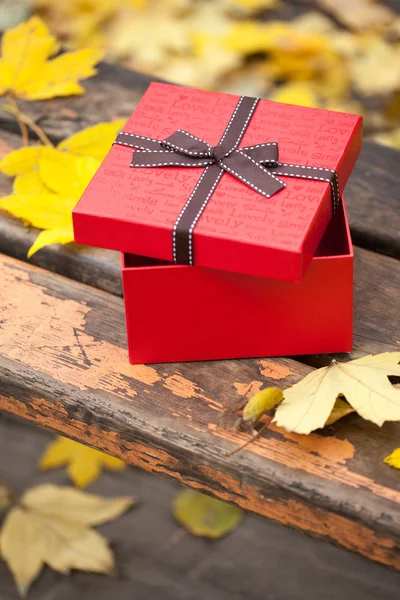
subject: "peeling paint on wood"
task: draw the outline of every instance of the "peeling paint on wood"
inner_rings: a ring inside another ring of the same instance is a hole
[[[356,551],[367,557],[400,570],[400,546],[390,539],[378,535],[370,529],[348,520],[338,515],[332,514],[317,508],[308,506],[303,503],[290,500],[289,501],[273,498],[267,498],[261,495],[255,490],[220,472],[215,472],[209,467],[202,467],[203,471],[210,477],[216,478],[227,492],[217,494],[220,498],[226,501],[234,502],[243,508],[247,508],[248,504],[257,508],[256,512],[283,524],[299,528],[306,532],[319,535],[339,544],[350,550]]]
[[[261,390],[263,383],[259,381],[253,381],[249,383],[244,383],[234,382],[233,385],[239,393],[246,398],[250,398]]]
[[[6,301],[2,307],[1,317],[8,325],[2,329],[0,338],[3,355],[26,364],[50,375],[57,373],[57,378],[66,383],[77,386],[82,390],[99,387],[112,392],[117,388],[129,397],[137,394],[124,378],[129,377],[151,386],[161,379],[154,368],[143,365],[129,365],[125,349],[119,348],[102,340],[96,340],[85,332],[85,322],[87,315],[91,310],[85,303],[67,299],[63,300],[52,296],[42,287],[30,281],[28,273],[22,270],[15,271],[15,267],[6,261],[2,266],[1,281],[3,297]],[[106,368],[112,364],[113,369]],[[26,285],[21,285],[22,280]]]
[[[260,371],[262,375],[270,379],[277,380],[281,380],[294,373],[289,368],[283,365],[280,365],[274,362],[265,360],[260,360],[260,364],[262,368]]]

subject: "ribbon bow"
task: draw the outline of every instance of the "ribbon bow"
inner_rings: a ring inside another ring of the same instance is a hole
[[[114,143],[135,148],[130,167],[202,167],[204,170],[185,205],[182,209],[173,227],[172,246],[174,263],[193,265],[193,231],[200,217],[223,175],[226,171],[263,196],[268,198],[285,187],[285,183],[279,179],[277,175],[325,181],[330,183],[332,192],[332,213],[339,203],[339,185],[336,171],[324,168],[284,163],[278,162],[278,143],[270,142],[239,148],[240,143],[260,99],[242,96],[239,100],[228,124],[218,144],[213,147],[203,140],[180,129],[162,141],[126,132],[121,132]]]
[[[265,197],[269,197],[284,187],[285,183],[276,177],[263,166],[271,168],[278,166],[278,144],[274,142],[265,143],[238,149],[239,141],[232,146],[223,141],[213,147],[204,141],[183,130],[178,130],[163,141],[159,141],[124,132],[117,137],[117,143],[123,143],[122,140],[126,140],[126,136],[130,136],[130,142],[135,141],[136,151],[133,156],[131,167],[207,167],[215,164],[221,169],[229,173]]]

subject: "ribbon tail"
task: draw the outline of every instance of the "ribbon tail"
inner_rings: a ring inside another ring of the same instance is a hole
[[[158,140],[125,132],[120,132],[117,137],[113,144],[128,146],[137,149],[151,151],[160,151],[160,143]]]
[[[336,171],[331,169],[303,165],[299,165],[284,163],[277,163],[277,165],[270,168],[271,172],[277,175],[320,181],[323,181],[330,184],[332,196],[332,213],[334,213],[340,204],[340,189],[338,175]]]
[[[205,167],[213,163],[211,159],[199,159],[179,154],[175,152],[166,150],[150,151],[146,151],[136,150],[133,154],[132,161],[130,165],[132,167]]]
[[[264,168],[258,163],[248,156],[240,151],[236,151],[235,153],[223,159],[219,162],[220,166],[226,171],[262,195],[268,198],[285,187],[285,183]]]

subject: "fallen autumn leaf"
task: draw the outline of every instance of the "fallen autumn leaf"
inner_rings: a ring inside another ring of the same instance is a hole
[[[381,354],[368,356],[345,363],[332,362],[330,366],[315,370],[298,383],[284,391],[284,400],[277,409],[274,419],[278,426],[297,433],[306,434],[325,425],[339,396],[343,396],[348,403],[360,416],[380,426],[386,421],[395,421],[400,420],[400,391],[391,384],[388,376],[400,376],[400,352],[388,352]]]
[[[13,574],[19,593],[24,597],[45,564],[62,574],[68,574],[73,569],[110,574],[114,567],[114,557],[104,537],[89,527],[93,525],[99,525],[117,517],[127,510],[134,502],[130,497],[106,498],[88,494],[70,487],[60,487],[50,484],[42,484],[27,491],[21,498],[19,504],[11,509],[6,516],[0,535],[0,552]]]
[[[103,467],[113,470],[123,470],[126,466],[124,462],[116,458],[69,439],[60,436],[55,442],[50,443],[40,461],[39,466],[41,470],[46,470],[61,467],[67,465],[67,472],[72,481],[79,487],[83,488],[95,481],[99,476]]]
[[[242,519],[243,513],[241,509],[196,491],[188,489],[184,489],[178,493],[173,502],[173,513],[178,522],[184,526],[191,534],[198,536],[207,537],[213,539],[218,539],[225,535],[237,527]]]
[[[93,66],[100,61],[103,55],[103,51],[88,49],[68,52],[49,60],[59,49],[59,45],[55,37],[50,32],[45,23],[38,16],[34,16],[30,19],[7,31],[3,35],[1,43],[0,74],[0,96],[10,92],[14,96],[27,100],[41,100],[59,96],[65,96],[85,93],[83,89],[77,81],[93,76],[96,72]]]

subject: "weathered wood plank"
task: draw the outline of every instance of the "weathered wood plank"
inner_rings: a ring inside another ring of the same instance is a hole
[[[162,600],[204,600],[208,597],[212,600],[265,600],[266,596],[278,600],[303,600],[307,598],[330,600],[340,598],[356,600],[398,600],[400,573],[370,562],[362,557],[331,546],[257,516],[248,514],[237,529],[229,536],[211,544],[208,540],[186,535],[171,516],[172,502],[180,487],[172,482],[148,474],[138,469],[129,468],[122,472],[114,473],[105,471],[96,483],[90,487],[90,491],[108,496],[134,495],[138,505],[122,517],[101,528],[115,551],[118,575],[114,578],[107,578],[94,574],[74,573],[73,577],[65,577],[46,568],[29,593],[29,600],[51,599],[102,600],[116,597],[120,600],[143,599],[159,597],[162,585]],[[63,485],[68,482],[64,469],[43,474],[36,471],[37,462],[46,445],[53,437],[50,433],[0,412],[0,479],[6,481],[19,495],[28,488],[44,481]],[[0,600],[19,600],[18,594],[4,561],[0,561]],[[278,576],[284,571],[290,571],[290,577]]]
[[[288,384],[305,375],[311,368],[289,359],[232,361],[190,364],[147,366],[131,366],[127,363],[122,299],[5,257],[0,258],[2,301],[0,340],[0,408],[108,452],[146,470],[161,474],[239,505],[249,510],[356,551],[376,561],[400,569],[400,535],[398,473],[382,464],[382,459],[399,444],[399,424],[386,424],[381,430],[353,415],[321,433],[302,436],[285,433],[269,423],[265,435],[239,454],[228,457],[227,452],[246,439],[246,435],[223,427],[222,411],[234,405],[238,393],[270,383]]]
[[[400,152],[371,142],[364,142],[362,152],[346,188],[346,201],[353,240],[355,244],[381,253],[400,258],[400,172],[398,167],[400,160]]]
[[[32,264],[66,276],[70,278],[96,287],[116,295],[122,296],[120,257],[119,253],[102,249],[81,246],[70,244],[66,246],[56,245],[44,248],[33,256],[30,260]],[[39,232],[34,228],[24,228],[20,222],[7,215],[0,215],[0,253],[5,253],[23,261],[27,261],[27,253]]]

